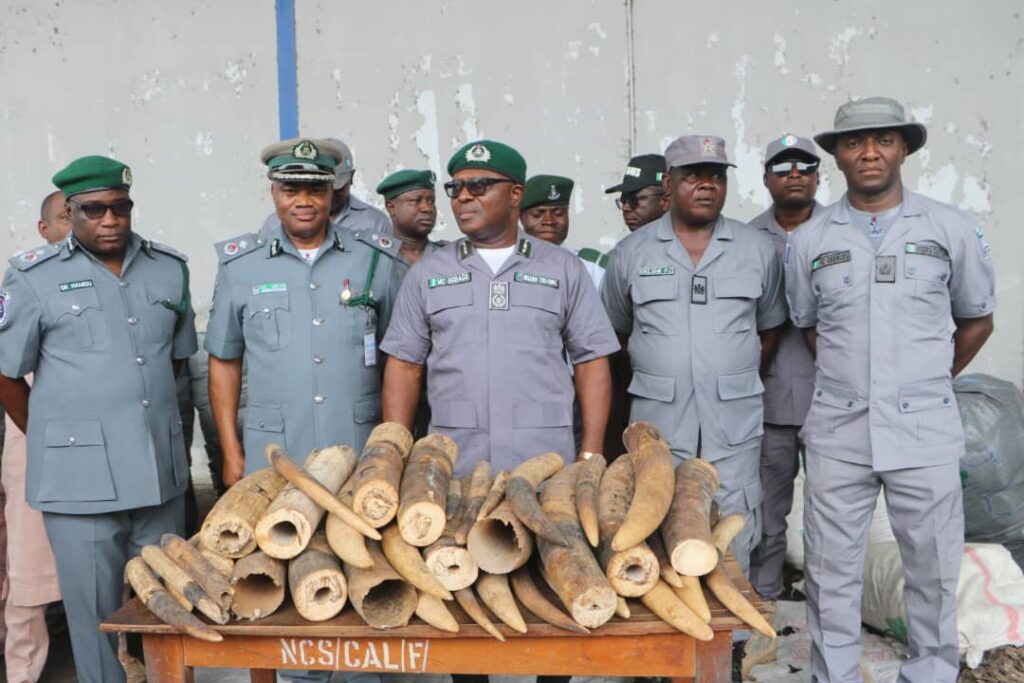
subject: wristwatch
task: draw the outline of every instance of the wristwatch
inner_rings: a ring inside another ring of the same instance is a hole
[[[585,451],[581,451],[578,456],[578,460],[588,460],[593,457],[603,455],[595,452]]]

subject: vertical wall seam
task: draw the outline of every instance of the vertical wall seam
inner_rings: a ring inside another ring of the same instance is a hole
[[[295,0],[275,0],[277,51],[278,98],[279,118],[279,134],[281,140],[298,137],[297,64],[295,26]]]
[[[629,137],[630,157],[636,155],[636,140],[637,136],[636,121],[635,61],[634,56],[634,28],[633,24],[634,0],[625,0],[626,9],[627,69],[627,86],[629,113]]]

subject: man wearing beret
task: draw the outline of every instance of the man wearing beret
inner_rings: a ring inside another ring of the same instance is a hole
[[[188,467],[175,395],[174,372],[197,349],[186,257],[170,248],[142,238],[131,230],[130,168],[112,159],[92,155],[74,161],[52,178],[64,195],[73,230],[64,241],[25,252],[11,259],[0,300],[0,398],[16,426],[27,433],[28,463],[25,492],[29,504],[43,512],[44,525],[54,551],[79,682],[108,683],[126,679],[116,653],[116,635],[99,633],[98,624],[121,606],[124,565],[143,545],[158,543],[163,532],[183,533],[183,493],[188,485]],[[31,389],[22,377],[35,372]]]
[[[663,185],[672,205],[668,214],[623,239],[612,252],[601,295],[615,331],[625,340],[634,371],[628,390],[632,399],[631,420],[649,420],[663,432],[677,461],[698,456],[716,465],[722,481],[717,496],[723,514],[739,513],[747,519],[745,528],[732,543],[733,554],[746,572],[752,547],[760,540],[762,499],[759,466],[763,416],[760,370],[775,351],[779,328],[786,320],[781,260],[767,237],[744,224],[721,216],[726,194],[728,161],[723,138],[688,134],[671,142],[665,154],[669,170]]]
[[[615,203],[622,213],[624,223],[630,233],[662,217],[669,210],[669,199],[663,187],[663,180],[666,170],[665,156],[658,154],[646,154],[633,157],[629,160],[621,183],[606,189],[605,194],[617,192],[621,193]]]
[[[569,212],[568,207],[574,183],[570,178],[552,175],[539,175],[531,178],[526,182],[521,205],[521,223],[527,234],[563,247],[569,231]],[[591,248],[573,249],[565,247],[578,256],[589,274],[596,288],[600,288],[608,258],[600,252]]]
[[[764,375],[764,432],[761,449],[761,477],[764,494],[763,534],[751,558],[751,583],[765,601],[776,601],[783,589],[782,573],[786,548],[786,518],[792,507],[794,481],[799,470],[799,456],[803,447],[798,434],[810,404],[814,381],[814,360],[799,330],[787,322],[780,335],[778,350]],[[764,182],[772,199],[772,205],[748,223],[770,239],[781,257],[785,254],[792,236],[814,213],[824,208],[815,201],[820,160],[812,140],[787,134],[772,141],[765,151]]]
[[[333,191],[330,212],[330,217],[333,222],[354,232],[387,236],[392,232],[391,223],[383,212],[358,198],[351,195],[351,187],[355,169],[353,155],[348,145],[337,138],[327,138],[333,149],[338,150],[339,157],[332,184]]]
[[[412,266],[425,254],[438,248],[443,244],[429,240],[429,236],[435,225],[437,216],[435,190],[436,177],[433,171],[426,170],[404,169],[391,174],[381,181],[376,188],[377,193],[383,196],[386,210],[390,219],[394,235],[401,242],[400,253],[405,264]],[[403,277],[407,269],[401,268],[401,274]]]
[[[554,450],[571,462],[577,454],[573,439],[572,412],[574,389],[581,406],[583,429],[581,457],[601,449],[611,393],[607,357],[619,347],[588,276],[578,259],[567,251],[519,232],[518,223],[527,163],[516,150],[500,142],[481,140],[463,145],[447,164],[453,179],[444,185],[463,238],[423,257],[410,271],[403,284],[382,349],[390,356],[385,371],[384,418],[410,426],[414,417],[426,364],[432,430],[450,436],[461,449],[455,473],[465,476],[481,458],[489,460],[495,469],[512,469],[526,458]],[[575,375],[571,377],[565,358],[574,365]]]
[[[270,443],[281,443],[294,458],[304,459],[312,449],[341,443],[360,451],[372,427],[380,421],[381,374],[377,346],[389,319],[395,287],[392,271],[399,257],[399,245],[390,237],[347,230],[328,218],[335,167],[344,152],[326,140],[292,139],[271,145],[262,152],[279,224],[269,233],[239,235],[214,245],[220,261],[204,347],[210,355],[209,368],[210,398],[224,453],[224,484],[229,486],[248,473],[267,466],[263,449]],[[244,356],[246,361],[248,398],[243,443],[239,442],[235,427]]]
[[[986,342],[993,329],[994,279],[990,250],[975,219],[963,211],[909,191],[902,184],[901,165],[926,142],[926,127],[908,119],[897,100],[871,96],[839,106],[832,130],[815,136],[818,145],[833,156],[847,183],[847,193],[836,203],[819,212],[793,236],[787,262],[786,285],[793,325],[802,329],[816,359],[816,386],[802,433],[806,446],[805,531],[808,627],[812,637],[811,675],[818,683],[860,680],[860,608],[865,540],[880,489],[884,492],[891,525],[903,559],[908,653],[898,679],[907,683],[953,683],[958,677],[957,585],[965,536],[959,461],[964,452],[964,437],[952,382]]]

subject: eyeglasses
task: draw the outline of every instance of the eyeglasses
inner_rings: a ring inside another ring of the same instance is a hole
[[[443,186],[447,195],[451,198],[457,198],[465,187],[472,197],[479,197],[485,194],[491,186],[502,183],[513,183],[512,179],[504,178],[478,177],[461,180],[453,180],[445,183]]]
[[[795,168],[800,175],[805,176],[811,175],[817,171],[819,166],[819,162],[785,161],[769,165],[768,170],[773,174],[780,177],[788,176],[794,168]]]
[[[634,209],[638,207],[641,202],[645,202],[649,200],[654,200],[663,197],[665,193],[662,191],[656,191],[645,195],[637,194],[624,194],[619,198],[615,200],[615,204],[620,211],[627,207]]]
[[[126,199],[112,204],[105,204],[98,202],[92,202],[81,204],[71,201],[67,202],[78,209],[88,218],[94,220],[103,218],[109,209],[116,217],[129,217],[135,203],[130,199]]]

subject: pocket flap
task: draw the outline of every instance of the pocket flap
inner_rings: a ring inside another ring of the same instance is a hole
[[[380,422],[382,418],[382,408],[380,395],[377,395],[372,397],[361,399],[356,402],[353,409],[353,418],[355,423],[360,424],[374,424]]]
[[[285,424],[282,410],[278,406],[256,405],[250,404],[246,409],[246,427],[255,430],[280,433],[284,432]]]
[[[713,285],[716,298],[745,298],[752,299],[760,297],[762,290],[762,286],[759,279],[750,277],[736,277],[730,276],[724,277],[716,276],[713,281]]]
[[[634,371],[633,377],[628,389],[630,394],[644,398],[666,402],[674,401],[675,378],[654,375],[638,371]]]
[[[180,290],[176,290],[167,286],[153,283],[155,284],[147,284],[146,291],[147,301],[151,304],[161,304],[176,308],[180,301]]]
[[[91,308],[96,309],[100,308],[95,289],[91,287],[53,295],[47,300],[47,306],[51,315],[55,318],[59,318],[64,315],[72,315],[79,316],[87,309]]]
[[[728,400],[753,396],[764,393],[764,387],[756,368],[735,373],[718,375],[718,392],[720,400]]]
[[[556,314],[561,311],[561,297],[560,290],[540,285],[515,283],[511,292],[510,304],[514,306],[526,306],[543,310]]]
[[[678,298],[679,282],[675,276],[639,277],[632,286],[632,298],[636,304],[642,304],[653,301],[674,300]]]
[[[814,400],[830,406],[849,410],[862,407],[863,401],[858,396],[856,389],[851,386],[841,383],[823,379],[819,379],[816,384]]]
[[[948,379],[943,378],[905,384],[901,386],[899,392],[899,408],[901,413],[909,413],[935,409],[953,407],[954,403],[954,396],[951,383]]]
[[[439,400],[430,402],[432,426],[451,428],[476,428],[478,424],[476,412],[476,405],[473,401]]]
[[[531,401],[516,403],[514,407],[514,423],[516,428],[532,428],[567,427],[572,425],[572,408],[570,402],[556,402]]]
[[[250,296],[249,304],[251,316],[257,313],[262,313],[266,314],[275,309],[289,310],[290,306],[289,293],[286,291],[275,291]]]
[[[464,306],[470,306],[473,302],[473,296],[472,285],[467,284],[450,285],[428,289],[426,296],[426,306],[428,315],[448,308]]]
[[[44,440],[46,447],[97,446],[103,446],[105,442],[103,436],[101,423],[97,420],[74,420],[72,421],[56,421],[47,423]]]

